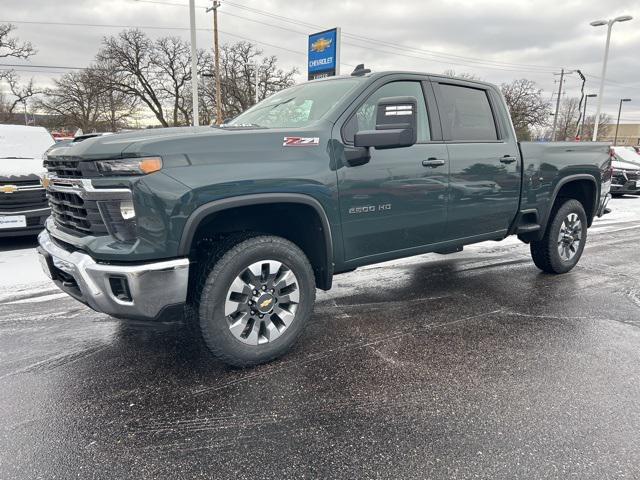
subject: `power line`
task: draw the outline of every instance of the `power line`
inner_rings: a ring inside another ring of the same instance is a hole
[[[369,37],[348,33],[343,30],[343,36],[355,40],[367,42],[367,45],[361,45],[343,40],[343,44],[391,55],[399,55],[411,58],[423,59],[445,64],[470,67],[482,67],[496,70],[541,73],[552,73],[557,67],[540,65],[524,64],[486,60],[429,50],[401,45]],[[296,25],[322,30],[322,26],[309,23],[238,4],[227,0],[224,4],[246,11]],[[223,13],[227,15],[279,29],[305,35],[305,32],[246,17],[228,12]],[[142,3],[147,3],[163,5],[186,7],[188,5],[172,2],[164,2],[156,0],[133,0]],[[427,56],[422,56],[403,54],[392,51],[381,50],[371,47],[371,43],[406,52],[415,53],[420,53]]]
[[[379,39],[348,33],[343,30],[343,36],[364,41],[371,43],[371,42],[406,51],[415,51],[443,58],[453,58],[475,63],[484,63],[491,65],[510,67],[519,67],[538,68],[551,71],[558,67],[495,61],[489,60],[480,60],[476,58],[452,54],[448,54],[441,52],[414,47],[410,47],[380,40]],[[323,28],[322,26],[304,22],[294,19],[262,10],[235,3],[227,0],[225,4],[250,12],[298,25],[314,28]]]
[[[60,22],[28,21],[0,20],[0,23],[28,24],[43,25],[69,26],[86,27],[113,28],[138,28],[144,30],[177,30],[188,31],[189,27],[165,26],[135,25],[113,24],[102,24],[82,23]],[[219,30],[219,32],[229,36],[235,37],[261,45],[279,49],[299,55],[306,55],[306,53],[298,50],[290,49],[286,47],[257,40],[230,32]],[[197,31],[214,32],[209,28],[196,28]],[[348,64],[342,64],[348,66],[355,66]],[[73,67],[63,67],[73,69]]]

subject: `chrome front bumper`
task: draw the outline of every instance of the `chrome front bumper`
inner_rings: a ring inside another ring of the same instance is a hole
[[[93,309],[120,318],[145,319],[157,319],[166,307],[175,306],[186,303],[189,272],[189,260],[185,258],[127,266],[102,264],[98,263],[88,255],[79,251],[69,251],[56,244],[45,229],[38,237],[40,247],[38,249],[43,270],[56,284],[62,290]],[[114,285],[127,285],[126,295],[118,295],[122,290],[114,291]]]

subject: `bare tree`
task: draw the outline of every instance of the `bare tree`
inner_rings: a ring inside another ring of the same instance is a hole
[[[113,77],[109,75],[103,66],[92,66],[81,71],[69,73],[54,81],[55,86],[44,91],[38,106],[42,111],[59,119],[59,123],[68,128],[79,128],[86,132],[101,130],[115,131],[126,126],[126,120],[134,113],[136,99],[112,88]]]
[[[38,93],[35,89],[33,83],[33,79],[31,79],[25,84],[20,84],[17,74],[13,71],[9,71],[5,76],[5,80],[7,81],[13,100],[8,102],[8,110],[10,114],[14,113],[17,106],[21,104],[26,105],[27,100]]]
[[[518,79],[508,84],[505,83],[501,85],[501,90],[510,111],[513,124],[519,138],[526,140],[530,139],[532,129],[543,127],[548,123],[549,113],[549,102],[543,98],[542,92],[533,81],[526,79]]]
[[[599,119],[598,136],[597,140],[602,141],[612,136],[611,131],[614,126],[612,124],[612,117],[605,113],[601,113]],[[585,122],[584,129],[582,133],[582,140],[588,140],[592,139],[594,127],[595,115],[590,115],[585,118]]]
[[[188,43],[177,37],[164,37],[152,42],[141,30],[133,29],[121,32],[118,36],[104,39],[102,48],[96,57],[100,63],[108,66],[113,79],[112,83],[115,90],[129,96],[135,97],[153,113],[163,127],[190,124],[192,113],[190,102],[191,82],[192,76],[190,58],[190,48]],[[205,55],[199,51],[199,57]]]
[[[38,105],[41,110],[50,115],[58,116],[66,127],[79,128],[86,132],[95,131],[98,127],[101,111],[100,99],[101,87],[94,71],[89,69],[81,71],[68,73],[54,81],[55,86],[44,91],[43,96]]]
[[[26,59],[35,54],[37,52],[30,42],[23,42],[16,38],[11,36],[11,32],[17,28],[11,24],[0,24],[0,58],[9,58],[7,57]]]
[[[191,93],[192,76],[189,44],[178,37],[165,37],[152,41],[140,30],[125,30],[115,37],[106,37],[96,59],[102,65],[107,65],[114,91],[136,98],[153,113],[163,127],[191,124],[193,108]],[[224,100],[222,107],[225,118],[236,115],[253,105],[255,101],[255,65],[258,65],[259,86],[258,97],[262,99],[283,88],[293,85],[297,69],[283,71],[278,65],[276,56],[262,57],[262,51],[248,41],[231,45],[224,45],[221,50],[222,96]],[[200,109],[202,123],[209,123],[214,120],[215,104],[215,83],[210,75],[213,70],[213,60],[210,54],[202,50],[198,52],[199,85],[202,90]]]
[[[570,98],[562,100],[559,112],[555,112],[558,116],[557,127],[557,132],[555,135],[555,139],[559,141],[572,140],[575,138],[575,129],[579,116],[579,98]]]
[[[446,76],[469,80],[474,80],[478,81],[483,79],[481,77],[475,74],[467,72],[462,72],[458,73],[453,69],[446,69],[442,74]]]
[[[233,117],[252,106],[255,102],[255,69],[258,68],[258,100],[261,100],[284,88],[291,86],[295,83],[294,77],[298,72],[296,68],[286,71],[279,67],[275,56],[262,57],[264,52],[249,42],[239,42],[234,44],[223,45],[221,49],[221,58],[222,94],[223,102],[222,109],[224,118]],[[212,77],[206,83],[205,94],[215,108],[215,86]]]
[[[12,121],[17,106],[22,104],[26,107],[27,100],[36,94],[33,84],[33,79],[31,79],[25,84],[21,84],[18,75],[12,68],[8,70],[0,70],[0,81],[4,80],[8,83],[11,99],[3,99],[3,121]],[[0,24],[0,59],[7,58],[27,59],[37,52],[30,42],[22,41],[11,35],[16,27],[11,24]]]
[[[154,44],[140,29],[124,30],[117,35],[103,39],[103,47],[98,53],[97,58],[100,63],[111,66],[114,77],[114,88],[123,93],[137,98],[150,110],[164,127],[170,126],[165,116],[162,79],[158,74],[154,60],[155,52]]]

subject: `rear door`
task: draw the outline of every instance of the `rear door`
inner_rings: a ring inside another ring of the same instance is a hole
[[[352,148],[354,134],[358,131],[375,129],[376,105],[380,98],[403,96],[417,97],[418,103],[418,142],[410,147],[378,150],[371,147],[369,163],[354,167],[344,166],[338,170],[338,187],[346,261],[386,254],[396,251],[442,241],[446,231],[446,202],[448,183],[448,164],[447,151],[441,136],[441,130],[435,109],[435,99],[428,81],[422,76],[413,79],[390,79],[376,84],[349,114],[341,130],[342,143],[341,148]],[[428,104],[424,93],[430,98]]]
[[[501,232],[507,229],[515,216],[519,205],[521,174],[521,163],[519,150],[510,124],[505,121],[508,114],[499,95],[490,87],[470,82],[436,79],[433,83],[445,141],[448,148],[450,181],[447,238],[452,239]]]

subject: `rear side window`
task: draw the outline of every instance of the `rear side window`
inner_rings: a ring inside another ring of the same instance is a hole
[[[487,94],[485,90],[455,85],[439,84],[440,100],[439,107],[443,129],[449,132],[452,141],[493,141],[498,140],[496,125]]]

